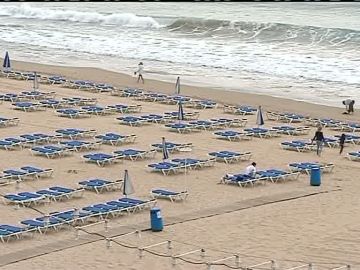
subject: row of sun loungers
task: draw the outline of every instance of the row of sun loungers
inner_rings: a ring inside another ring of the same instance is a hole
[[[48,168],[44,169],[32,166],[24,166],[19,169],[8,169],[3,171],[2,175],[0,175],[0,184],[8,184],[17,181],[22,181],[30,179],[39,179],[42,177],[51,177],[53,173],[53,169]]]
[[[17,125],[19,124],[20,120],[20,119],[15,117],[11,118],[0,117],[0,127],[18,126]]]
[[[318,168],[324,173],[331,173],[333,170],[335,165],[332,163],[326,163],[306,162],[301,162],[299,163],[291,163],[290,162],[289,167],[292,172],[298,172],[305,173],[309,175],[310,174],[312,169],[316,169]]]
[[[21,206],[29,206],[36,205],[44,203],[48,203],[52,201],[57,201],[75,198],[81,197],[83,196],[84,188],[73,189],[71,188],[56,186],[47,189],[43,189],[35,192],[22,192],[15,194],[8,194],[4,195],[4,202],[8,204],[15,204]]]
[[[87,223],[119,216],[125,213],[133,213],[153,207],[156,203],[156,199],[144,200],[132,198],[121,198],[119,199],[86,206],[78,210],[76,209],[71,209],[63,211],[53,212],[48,215],[20,221],[21,226],[7,225],[4,224],[0,225],[0,238],[2,242],[7,242],[11,239],[20,239],[35,232],[45,233],[51,230],[57,231],[62,228],[67,228],[70,226],[74,226],[83,225]]]
[[[237,106],[224,104],[224,105],[223,109],[225,113],[229,113],[234,114],[246,116],[244,115],[252,115],[256,113],[257,109],[250,106],[245,105],[241,105]]]
[[[307,118],[307,117],[300,114],[290,113],[286,113],[288,112],[283,113],[267,111],[266,113],[268,120],[279,121],[289,123],[300,123],[306,120]]]
[[[18,94],[12,93],[10,93],[0,94],[0,100],[15,102],[27,101],[36,100],[38,101],[47,99],[51,99],[55,98],[55,92],[44,92],[36,90],[32,90],[34,91],[23,91]]]
[[[348,153],[348,156],[347,156],[349,160],[356,161],[360,161],[360,151],[358,151],[354,152],[356,151]]]

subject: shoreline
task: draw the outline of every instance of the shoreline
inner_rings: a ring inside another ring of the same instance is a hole
[[[231,90],[225,90],[212,87],[201,87],[181,84],[181,94],[197,98],[211,99],[219,103],[227,104],[250,105],[257,107],[261,105],[264,110],[271,111],[277,111],[298,113],[314,117],[324,117],[347,121],[356,121],[356,111],[354,115],[343,115],[344,108],[316,104],[308,102],[271,96],[262,94],[242,92]],[[167,94],[172,94],[175,90],[175,78],[173,83],[152,79],[145,78],[145,85],[136,83],[136,78],[126,74],[93,67],[81,67],[63,66],[39,64],[30,62],[12,60],[12,68],[15,70],[30,71],[36,71],[42,73],[56,75],[61,75],[69,79],[94,80],[94,73],[97,78],[101,78],[101,81],[95,80],[97,82],[109,83],[117,87],[134,87],[141,88],[147,91],[152,91],[161,92]],[[248,89],[252,86],[245,86],[243,87]]]

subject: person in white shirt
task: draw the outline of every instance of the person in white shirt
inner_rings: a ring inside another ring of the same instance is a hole
[[[245,170],[245,174],[249,175],[250,176],[255,177],[256,173],[256,163],[254,162],[252,162],[251,165],[247,166]]]
[[[138,65],[138,70],[134,72],[135,75],[138,74],[138,76],[137,82],[138,84],[141,78],[143,85],[144,83],[143,75],[144,69],[144,67],[142,62],[141,61]]]
[[[354,107],[355,101],[351,99],[347,99],[342,102],[343,104],[343,105],[347,106],[346,107],[346,112],[343,113],[345,114],[349,114],[354,113]]]

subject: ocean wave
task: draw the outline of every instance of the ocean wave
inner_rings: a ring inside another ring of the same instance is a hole
[[[28,4],[22,4],[18,6],[2,6],[0,10],[0,16],[6,16],[16,18],[45,20],[62,21],[78,22],[85,23],[96,23],[118,25],[130,27],[151,28],[157,28],[161,27],[157,21],[151,17],[146,17],[138,16],[134,14],[130,13],[123,13],[103,14],[96,12],[84,12],[69,10],[52,9],[48,9],[33,7]]]
[[[360,31],[350,29],[334,28],[327,28],[304,25],[299,25],[279,23],[263,23],[247,21],[239,21],[217,20],[208,19],[186,18],[181,18],[174,21],[170,24],[167,27],[169,31],[189,34],[193,34],[197,36],[228,37],[245,40],[258,40],[262,42],[270,41],[281,42],[288,41],[286,42],[308,43],[313,44],[334,46],[353,45],[359,45],[360,41]]]

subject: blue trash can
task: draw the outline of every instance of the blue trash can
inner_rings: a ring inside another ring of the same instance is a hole
[[[150,210],[151,226],[151,230],[155,232],[164,230],[163,229],[163,222],[161,214],[161,212],[160,208],[156,207]]]
[[[321,184],[321,172],[320,168],[313,168],[312,170],[311,168],[310,184],[312,186],[320,186]]]

